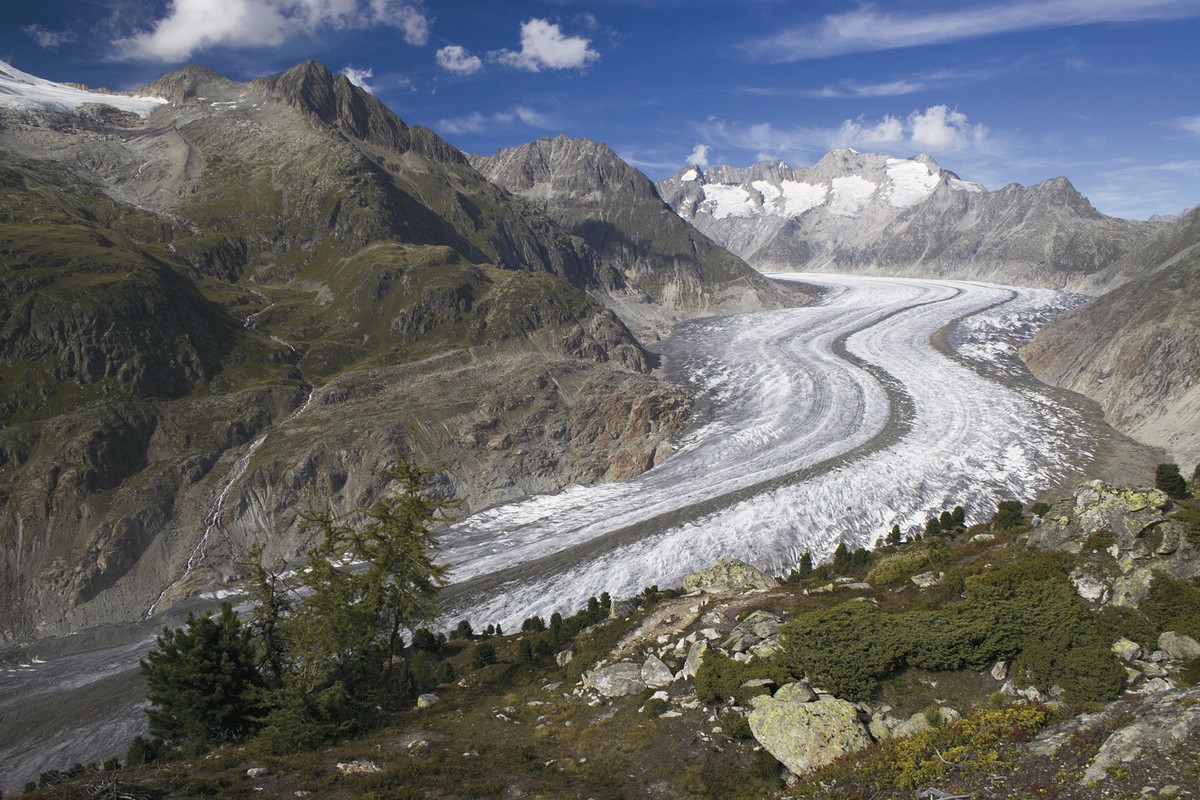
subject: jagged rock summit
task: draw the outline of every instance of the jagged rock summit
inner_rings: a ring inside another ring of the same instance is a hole
[[[644,327],[661,330],[663,324],[699,314],[726,313],[783,306],[795,302],[782,289],[674,214],[645,175],[625,162],[606,144],[559,135],[486,156],[471,156],[471,163],[492,181],[531,202],[592,247],[654,301],[655,306],[624,305],[623,314],[644,320]],[[666,318],[655,318],[656,306],[670,312]]]
[[[1111,283],[1123,265],[1122,256],[1132,253],[1158,229],[1155,225],[1104,217],[1061,176],[1028,188],[1012,184],[993,193],[942,168],[928,154],[906,159],[842,149],[832,151],[811,167],[794,168],[782,162],[764,162],[747,168],[690,166],[657,184],[661,194],[676,212],[759,269],[785,271],[836,271],[958,277],[1091,290]]]

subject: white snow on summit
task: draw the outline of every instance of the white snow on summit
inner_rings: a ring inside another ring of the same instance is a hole
[[[24,110],[74,112],[81,104],[90,103],[106,105],[142,116],[147,116],[157,107],[168,102],[163,98],[124,95],[113,95],[90,91],[46,80],[23,72],[0,60],[0,106]]]
[[[756,209],[748,190],[741,186],[721,184],[707,184],[704,186],[705,202],[713,219],[720,220],[729,217],[750,217],[755,215]]]
[[[889,202],[893,207],[902,208],[913,206],[925,199],[936,188],[940,181],[940,176],[932,173],[927,165],[920,162],[906,159],[888,159],[885,167],[892,184]]]
[[[697,180],[699,177],[699,172],[693,168],[686,171],[684,174],[680,176],[679,180],[685,182],[689,182]]]

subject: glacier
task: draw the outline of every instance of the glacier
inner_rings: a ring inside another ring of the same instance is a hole
[[[1006,380],[1021,369],[1012,340],[1026,338],[1046,319],[1085,299],[1066,292],[961,282],[788,273],[770,276],[821,288],[819,301],[803,308],[701,320],[682,325],[662,349],[667,359],[712,406],[712,414],[687,437],[667,462],[627,482],[571,489],[487,510],[462,521],[446,532],[442,559],[453,565],[450,618],[465,617],[480,625],[497,622],[510,629],[531,614],[570,613],[601,592],[626,597],[650,585],[678,585],[685,575],[729,554],[779,575],[794,566],[805,551],[826,559],[840,542],[870,547],[895,524],[911,535],[941,510],[963,504],[972,522],[984,521],[1004,498],[1029,502],[1056,485],[1094,453],[1096,435],[1073,409],[1040,392],[1036,383]]]

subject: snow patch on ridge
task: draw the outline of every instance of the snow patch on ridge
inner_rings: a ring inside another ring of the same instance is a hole
[[[889,201],[893,207],[904,208],[913,206],[925,199],[937,187],[941,177],[931,172],[927,165],[920,162],[904,159],[888,159],[886,165],[887,174],[892,183]]]
[[[713,218],[719,220],[729,217],[745,218],[754,216],[757,210],[752,201],[749,191],[743,187],[723,184],[709,184],[704,186],[705,202]]]
[[[832,185],[832,191],[833,197],[828,206],[830,213],[841,216],[858,217],[863,211],[878,188],[877,184],[864,178],[856,176],[833,178]]]
[[[75,112],[80,105],[87,103],[102,104],[145,117],[158,107],[168,102],[163,98],[125,95],[113,95],[90,91],[46,80],[21,71],[0,60],[0,106],[22,110],[62,112]]]
[[[696,169],[689,169],[680,176],[679,180],[683,182],[689,182],[697,180],[699,178],[699,174]]]

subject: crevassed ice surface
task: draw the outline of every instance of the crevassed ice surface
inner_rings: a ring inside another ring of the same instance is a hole
[[[826,558],[840,542],[870,546],[896,523],[908,532],[921,528],[927,517],[961,503],[973,522],[987,518],[1002,498],[1032,499],[1093,452],[1076,411],[1057,404],[1028,383],[1002,380],[1019,367],[1010,338],[1028,335],[1050,316],[1078,303],[1081,298],[1062,292],[944,281],[790,274],[773,276],[824,287],[819,303],[803,308],[696,321],[683,326],[664,347],[665,354],[712,403],[712,413],[665,463],[630,481],[569,490],[491,509],[463,520],[445,535],[442,559],[453,565],[452,581],[463,581],[559,554],[556,570],[529,570],[447,614],[510,627],[531,614],[574,611],[603,591],[623,597],[652,584],[668,586],[723,556],[732,555],[777,574],[794,566],[804,551]],[[954,358],[936,350],[930,339],[950,321],[958,319]]]

